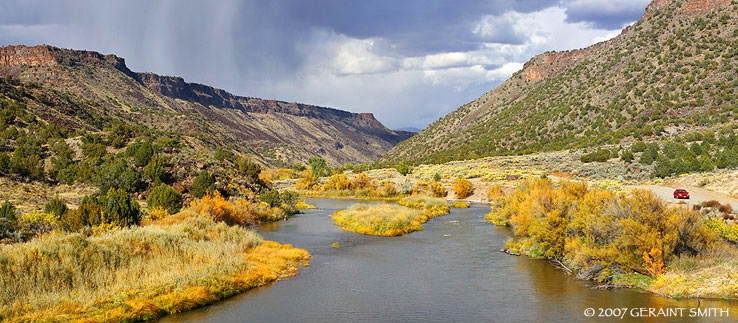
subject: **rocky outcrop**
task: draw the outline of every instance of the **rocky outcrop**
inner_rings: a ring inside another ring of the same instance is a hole
[[[653,16],[657,11],[666,6],[673,1],[671,0],[654,0],[646,6],[645,13],[642,19],[646,20]]]
[[[682,4],[680,9],[678,11],[682,13],[694,13],[698,14],[706,11],[710,11],[722,8],[728,6],[732,3],[732,0],[689,0]],[[647,20],[660,10],[674,2],[673,0],[653,0],[646,8],[643,18],[643,20]]]
[[[534,57],[524,65],[521,75],[525,81],[533,81],[542,80],[555,75],[560,71],[576,63],[580,59],[585,56],[585,52],[582,50],[571,50],[573,51],[557,52],[548,52]]]
[[[0,67],[31,66],[43,66],[56,65],[57,61],[53,54],[53,48],[49,46],[36,46],[32,47],[22,46],[9,46],[0,48]]]
[[[689,0],[682,6],[681,11],[687,13],[692,12],[701,13],[699,12],[709,11],[725,7],[731,4],[732,0]]]

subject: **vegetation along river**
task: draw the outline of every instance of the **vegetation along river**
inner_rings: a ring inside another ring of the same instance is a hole
[[[474,205],[468,209],[452,209],[451,214],[436,218],[424,224],[425,230],[398,237],[381,237],[361,235],[342,231],[334,225],[329,215],[357,202],[337,199],[307,199],[308,203],[316,205],[317,209],[309,210],[286,221],[263,225],[259,229],[266,240],[273,240],[307,249],[313,256],[310,267],[301,269],[299,275],[246,293],[209,307],[165,318],[166,322],[405,322],[600,322],[609,320],[601,317],[587,318],[583,312],[588,308],[626,308],[628,312],[623,319],[610,319],[623,322],[706,322],[735,321],[738,316],[738,302],[719,300],[672,299],[628,289],[604,290],[593,289],[591,283],[574,279],[545,261],[507,255],[499,251],[511,234],[508,229],[491,225],[482,219],[490,208],[483,205]],[[682,318],[632,318],[641,308],[685,308]],[[703,308],[719,308],[730,310],[730,318],[689,318],[691,308]],[[339,242],[340,248],[332,248],[333,242]]]

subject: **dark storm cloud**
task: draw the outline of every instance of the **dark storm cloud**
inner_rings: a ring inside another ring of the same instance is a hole
[[[400,55],[416,56],[451,51],[460,51],[473,50],[479,46],[479,39],[469,32],[477,21],[486,15],[501,15],[508,11],[527,12],[539,10],[554,5],[557,1],[536,0],[510,1],[495,0],[489,1],[470,0],[466,1],[420,0],[395,1],[391,0],[359,1],[324,0],[312,1],[296,0],[289,7],[291,17],[305,25],[323,27],[348,36],[360,39],[378,37],[385,39],[389,43],[383,49],[391,50]],[[524,41],[508,28],[494,38],[483,40],[503,43],[517,44]]]
[[[616,29],[626,22],[636,20],[642,13],[646,0],[609,1],[559,0],[374,0],[356,1],[334,0],[221,0],[217,1],[163,0],[100,1],[96,0],[42,1],[33,0],[19,1],[0,0],[0,45],[21,44],[31,45],[44,44],[116,54],[124,58],[132,70],[182,76],[188,81],[209,84],[238,94],[325,105],[357,112],[373,112],[390,126],[423,126],[437,117],[493,88],[512,71],[508,68],[501,72],[493,69],[509,63],[518,66],[535,54],[570,44],[549,35],[549,28],[566,20],[570,22],[586,22],[595,28]],[[546,30],[526,31],[531,25],[517,26],[517,19],[541,12],[554,21],[535,21]],[[594,34],[582,33],[576,45],[586,45]],[[555,19],[556,13],[564,10],[567,17]]]
[[[571,1],[564,1],[563,5],[566,9],[567,21],[574,22],[588,22],[593,24],[595,28],[610,29],[621,28],[624,24],[638,20],[644,13],[645,7],[651,0],[626,0],[622,1],[600,0],[573,0]]]

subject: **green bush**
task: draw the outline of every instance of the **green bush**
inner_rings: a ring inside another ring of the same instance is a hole
[[[9,201],[5,201],[0,207],[0,218],[4,218],[10,221],[15,221],[16,219],[16,209],[14,205],[10,202]]]
[[[10,157],[4,152],[0,152],[0,174],[9,174],[11,170],[10,167],[11,163],[10,162]]]
[[[197,198],[200,198],[210,191],[214,190],[214,184],[215,182],[208,172],[204,170],[198,174],[193,183],[191,190],[192,195]]]
[[[404,161],[400,161],[400,162],[395,168],[398,172],[404,176],[412,172],[411,167]]]
[[[61,228],[66,231],[75,232],[87,227],[91,227],[98,226],[102,224],[110,224],[110,220],[105,218],[105,211],[97,198],[89,196],[85,196],[79,208],[70,210],[63,215],[60,220]]]
[[[313,175],[317,177],[326,176],[328,171],[327,163],[326,163],[325,159],[318,157],[314,157],[309,159],[308,163],[312,169]]]
[[[273,207],[281,204],[281,200],[279,191],[274,189],[267,189],[269,190],[264,190],[264,192],[259,196],[259,200]]]
[[[285,190],[280,193],[280,200],[288,205],[292,206],[296,205],[299,201],[299,195],[296,191]]]
[[[181,194],[177,192],[168,185],[162,183],[157,186],[152,190],[147,199],[148,208],[151,209],[158,207],[164,208],[171,214],[178,213],[182,206],[182,198]]]
[[[142,167],[148,164],[154,153],[152,145],[150,142],[146,141],[141,144],[136,150],[134,157],[135,166]]]
[[[66,204],[61,198],[55,197],[47,202],[44,208],[44,212],[49,214],[53,213],[58,220],[60,218],[69,210]]]
[[[596,151],[581,156],[580,160],[584,163],[595,162],[593,161],[600,162],[606,162],[610,156],[611,155],[611,151],[606,149],[600,149]]]
[[[646,144],[642,141],[638,141],[632,145],[631,150],[632,152],[636,153],[640,152],[644,152],[647,148]]]
[[[628,163],[632,162],[634,158],[633,153],[629,150],[624,150],[621,154],[620,158],[627,163]]]
[[[166,163],[162,159],[157,157],[152,157],[149,162],[144,169],[144,173],[148,179],[149,178],[155,186],[156,185],[164,181],[165,181],[165,176],[166,172],[165,171]]]
[[[96,175],[96,182],[101,192],[106,192],[111,188],[119,188],[123,189],[127,192],[137,192],[145,187],[140,174],[123,159],[109,161],[103,166],[102,170],[98,171]]]
[[[237,161],[237,166],[239,170],[242,174],[251,178],[257,182],[259,178],[258,176],[262,169],[260,165],[256,163],[252,162],[250,158],[239,158],[238,163]]]
[[[132,200],[128,193],[122,189],[115,189],[111,188],[101,199],[101,203],[105,211],[105,221],[116,226],[125,227],[139,224],[141,217],[139,204],[134,200]]]

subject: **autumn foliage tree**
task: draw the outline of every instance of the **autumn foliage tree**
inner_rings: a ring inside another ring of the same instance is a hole
[[[470,196],[473,192],[473,187],[471,182],[466,179],[462,177],[457,177],[453,185],[453,189],[457,197],[455,198],[464,199]]]

